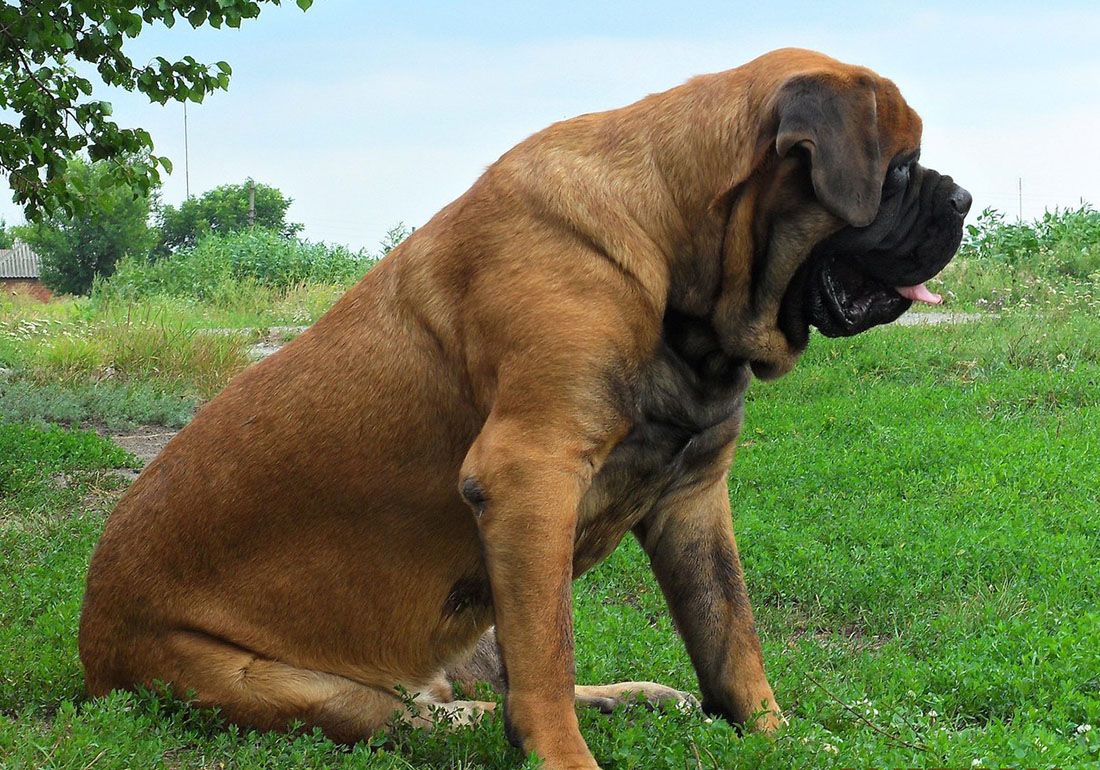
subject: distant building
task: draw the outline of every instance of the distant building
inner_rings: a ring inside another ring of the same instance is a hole
[[[0,289],[2,296],[9,297],[19,295],[28,296],[43,302],[48,302],[53,296],[52,292],[42,284],[40,277],[41,271],[41,258],[25,243],[15,239],[12,249],[0,249]]]

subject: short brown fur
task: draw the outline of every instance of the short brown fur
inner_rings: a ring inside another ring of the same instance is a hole
[[[282,730],[295,719],[347,742],[366,737],[404,709],[395,686],[435,701],[449,700],[444,671],[468,661],[480,637],[495,623],[510,734],[554,769],[596,767],[578,729],[573,696],[606,705],[622,689],[574,688],[570,582],[633,531],[647,551],[699,675],[705,709],[771,731],[782,719],[764,672],[733,535],[725,480],[741,419],[741,396],[751,373],[770,378],[790,370],[800,353],[775,325],[782,293],[813,245],[846,224],[817,198],[801,157],[776,151],[784,90],[793,79],[812,80],[877,103],[877,123],[847,129],[878,134],[844,139],[877,142],[879,156],[865,159],[880,180],[891,157],[919,146],[920,122],[888,80],[816,53],[786,49],[615,110],[557,123],[506,153],[468,190],[387,257],[300,338],[236,378],[147,467],[113,512],[91,561],[80,631],[80,650],[91,695],[161,681],[246,725]],[[459,702],[449,708],[467,717],[492,705]]]

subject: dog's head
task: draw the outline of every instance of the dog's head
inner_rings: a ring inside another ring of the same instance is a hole
[[[922,285],[948,263],[960,244],[963,220],[971,205],[971,196],[948,177],[918,165],[921,122],[891,82],[857,70],[846,77],[822,74],[794,76],[781,87],[777,101],[778,125],[775,150],[782,158],[799,152],[807,167],[817,201],[846,224],[843,229],[816,246],[785,303],[801,303],[806,321],[828,336],[848,336],[896,319],[916,300],[937,303],[941,300]]]
[[[753,178],[766,180],[750,199],[754,231],[751,301],[741,301],[740,317],[726,319],[752,330],[760,355],[749,355],[759,376],[775,376],[788,370],[806,344],[810,325],[829,336],[847,336],[896,319],[916,301],[939,303],[940,299],[923,285],[947,265],[960,244],[964,218],[971,206],[971,195],[946,176],[918,164],[922,123],[892,82],[864,68],[849,66],[810,52],[777,52],[752,64],[771,74],[767,114],[761,125],[764,151]],[[733,256],[727,251],[726,260],[746,261],[745,254]],[[746,323],[745,307],[751,307],[752,317]]]

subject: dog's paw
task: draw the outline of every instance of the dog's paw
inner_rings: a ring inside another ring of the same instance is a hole
[[[700,710],[700,704],[694,695],[652,682],[624,682],[615,684],[596,686],[576,686],[576,702],[582,706],[599,709],[603,713],[608,713],[621,706],[641,706],[648,710],[675,708],[682,711],[694,712]]]

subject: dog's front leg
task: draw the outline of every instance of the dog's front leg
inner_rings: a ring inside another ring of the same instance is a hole
[[[509,739],[524,750],[536,752],[552,770],[597,768],[580,732],[574,707],[574,666],[571,586],[573,551],[578,504],[589,481],[589,444],[572,436],[558,433],[494,415],[490,417],[463,464],[460,490],[476,516],[491,585],[497,635],[504,664],[506,681],[505,720]]]
[[[637,525],[633,531],[650,557],[652,567],[668,603],[700,681],[703,710],[749,728],[772,732],[783,720],[764,671],[761,650],[734,537],[724,467],[709,484],[675,493]]]

